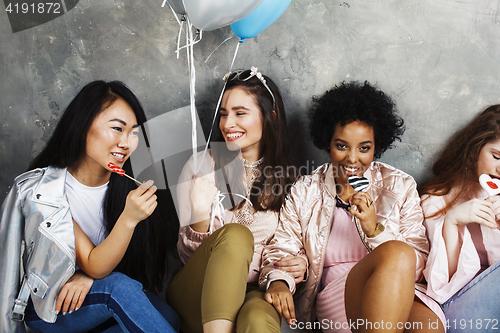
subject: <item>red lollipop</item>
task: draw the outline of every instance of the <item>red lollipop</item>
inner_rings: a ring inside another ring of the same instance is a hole
[[[125,171],[116,165],[110,162],[109,164],[108,162],[108,167],[114,172],[118,173],[119,175],[123,176],[125,175]]]
[[[109,162],[108,165],[109,168],[114,172],[120,175],[121,176],[125,176],[135,182],[140,186],[142,183],[130,176],[126,174],[124,170],[119,167],[111,162]]]

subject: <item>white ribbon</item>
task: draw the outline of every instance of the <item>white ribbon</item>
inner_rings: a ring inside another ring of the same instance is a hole
[[[178,60],[180,51],[181,50],[186,47],[189,74],[190,92],[190,103],[192,126],[192,146],[194,169],[198,171],[197,154],[197,129],[196,125],[197,117],[195,101],[195,88],[196,78],[194,60],[194,55],[193,46],[202,40],[202,32],[201,30],[195,35],[200,39],[196,40],[193,37],[193,26],[188,18],[186,18],[188,31],[184,31],[183,25],[184,21],[180,21],[172,7],[166,0],[163,0],[162,7],[167,3],[178,23],[180,27],[177,43],[177,47],[176,51]],[[181,48],[180,45],[181,36],[183,31],[186,32],[186,45]],[[184,14],[182,18],[185,18]]]
[[[209,60],[213,53],[223,44],[230,39],[234,37],[234,35],[231,36],[227,38],[216,47],[207,58],[205,61],[205,63]]]
[[[214,224],[215,218],[216,216],[220,220],[222,225],[224,225],[225,217],[225,209],[222,203],[227,193],[225,192],[223,193],[219,190],[216,195],[213,202],[212,207],[211,220],[210,222],[209,233],[212,233],[214,230]],[[242,195],[233,193],[234,196],[237,196],[242,198],[248,202],[249,204],[253,206],[250,200],[246,197]]]
[[[188,64],[190,79],[190,105],[191,109],[192,131],[192,146],[194,169],[196,170],[198,169],[197,158],[197,133],[196,122],[197,116],[195,101],[195,86],[196,78],[194,61],[193,46],[194,46],[193,39],[193,26],[188,17],[187,22],[188,29],[187,40],[187,49],[186,47]]]
[[[180,49],[180,43],[182,32],[184,31],[183,26],[184,21],[179,20],[176,13],[170,4],[166,1],[168,0],[164,0],[163,4],[162,5],[162,9],[165,5],[165,3],[167,3],[172,12],[180,27],[177,42],[177,47],[176,51],[175,51],[177,55],[177,59],[179,59]]]

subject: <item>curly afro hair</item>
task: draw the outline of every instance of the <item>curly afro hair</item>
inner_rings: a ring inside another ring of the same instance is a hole
[[[330,90],[326,91],[321,97],[313,97],[313,104],[309,112],[310,126],[310,131],[313,142],[319,149],[328,150],[337,124],[344,126],[354,121],[360,121],[372,127],[374,131],[375,139],[375,158],[380,158],[383,152],[387,150],[396,139],[400,140],[400,136],[405,132],[404,122],[396,113],[395,105],[391,98],[381,91],[375,88],[366,81],[362,84],[357,82],[344,82]]]

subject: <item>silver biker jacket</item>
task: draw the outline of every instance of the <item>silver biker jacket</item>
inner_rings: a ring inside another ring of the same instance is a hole
[[[72,218],[65,192],[66,169],[49,167],[30,171],[18,176],[10,192],[2,205],[0,225],[0,270],[1,274],[0,285],[0,330],[5,333],[24,332],[24,309],[30,296],[38,316],[48,322],[55,322],[57,316],[55,312],[55,303],[60,290],[75,271],[75,243]]]

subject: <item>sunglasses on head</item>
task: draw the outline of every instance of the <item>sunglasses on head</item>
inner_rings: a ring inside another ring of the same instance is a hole
[[[275,104],[276,106],[274,95],[271,90],[267,84],[265,79],[261,73],[257,71],[257,67],[251,67],[251,69],[249,70],[237,70],[226,74],[223,78],[224,81],[228,82],[233,80],[237,80],[242,81],[244,82],[249,80],[254,77],[257,77],[269,92],[273,100],[273,111],[275,108]]]

